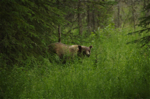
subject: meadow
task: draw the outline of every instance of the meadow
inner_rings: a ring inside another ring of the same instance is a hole
[[[150,99],[150,63],[149,50],[145,48],[141,48],[139,43],[129,44],[126,43],[139,38],[143,35],[134,34],[136,35],[126,35],[130,32],[134,32],[132,28],[115,29],[109,26],[102,30],[100,28],[87,39],[93,47],[91,53],[91,57],[82,59],[73,62],[69,62],[65,64],[61,64],[56,62],[50,63],[48,59],[37,59],[34,57],[29,58],[25,63],[26,65],[23,67],[17,67],[17,63],[11,71],[6,73],[3,69],[0,75],[3,76],[0,81],[3,86],[0,90],[1,93],[4,97],[4,99]],[[89,46],[86,42],[84,45]]]

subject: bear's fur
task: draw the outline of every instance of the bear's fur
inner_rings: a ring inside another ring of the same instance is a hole
[[[90,53],[92,46],[86,47],[87,46],[75,45],[71,45],[71,46],[58,42],[57,43],[53,43],[48,46],[49,50],[49,51],[51,54],[54,53],[58,55],[60,59],[65,58],[70,58],[68,59],[75,57],[76,56],[80,56],[80,57],[84,56],[88,56],[89,58],[90,54]]]

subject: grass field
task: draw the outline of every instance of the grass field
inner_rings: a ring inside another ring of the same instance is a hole
[[[128,35],[126,34],[133,31],[129,28],[119,29],[117,30],[108,26],[103,30],[97,30],[96,34],[92,33],[90,38],[88,38],[91,42],[91,44],[83,44],[87,46],[94,45],[91,52],[91,56],[89,58],[85,58],[80,61],[76,60],[75,62],[63,64],[53,63],[53,64],[48,61],[48,59],[42,59],[42,61],[38,60],[34,58],[29,59],[30,61],[27,60],[25,67],[16,67],[10,72],[6,74],[4,70],[0,73],[3,77],[1,81],[3,88],[0,89],[1,95],[3,95],[5,99],[150,99],[150,62],[149,51],[144,49],[140,48],[139,44],[125,44],[128,42],[142,37],[138,35]]]

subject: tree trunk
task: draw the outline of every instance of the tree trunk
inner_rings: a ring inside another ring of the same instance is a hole
[[[82,21],[80,7],[81,9],[81,2],[82,1],[78,0],[78,23],[79,31],[79,35],[82,35]]]
[[[93,27],[92,31],[96,30],[95,29],[95,9],[94,9],[93,9],[92,13],[92,19]],[[93,7],[94,8],[94,5],[93,3]],[[95,2],[96,0],[93,1]]]
[[[90,19],[90,7],[88,3],[87,6],[87,30],[90,35],[91,32]],[[88,2],[89,0],[86,1]]]
[[[58,39],[59,37],[58,42],[61,42],[61,26],[59,24],[58,29]]]
[[[134,6],[134,2],[136,1],[132,0],[131,0],[132,6],[132,16],[134,28],[135,31],[135,12],[134,14],[135,11]]]
[[[150,2],[149,0],[145,0],[145,6],[147,6]],[[146,15],[146,17],[149,16],[150,12],[150,10],[148,8]]]
[[[61,42],[61,27],[62,26],[58,25],[58,42]],[[59,0],[57,0],[57,6],[58,4],[57,8],[59,9],[59,4],[60,4]]]
[[[143,8],[147,7],[146,6],[146,0],[144,0],[143,6],[145,6]]]
[[[117,19],[118,17],[117,22],[117,26],[119,29],[120,25],[120,1],[118,0],[117,9],[118,10],[117,13]]]

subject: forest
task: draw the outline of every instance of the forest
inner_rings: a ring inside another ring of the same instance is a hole
[[[0,0],[0,99],[150,99],[150,26],[150,0]],[[62,63],[60,58],[56,55],[52,55],[49,52],[49,45],[58,41],[67,45],[71,45],[92,46],[91,50],[90,57],[76,57],[70,60],[67,60],[66,63]]]

